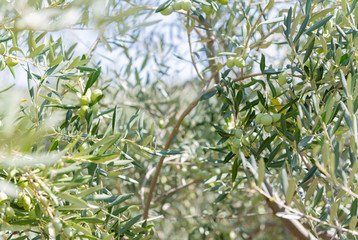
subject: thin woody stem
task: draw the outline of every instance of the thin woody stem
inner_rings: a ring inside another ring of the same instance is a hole
[[[215,87],[214,87],[207,89],[203,89],[198,95],[183,112],[180,116],[173,129],[165,145],[164,150],[168,150],[178,131],[180,127],[182,122],[185,118],[198,104],[202,96],[206,93],[210,91],[215,90]],[[155,189],[161,169],[163,165],[165,157],[163,157],[165,156],[161,157],[156,168],[154,175],[151,182],[150,187],[145,204],[144,208],[143,217],[145,219],[149,218],[148,217],[149,210],[153,196],[153,193]],[[252,77],[261,76],[264,74],[260,73],[255,73],[257,74],[253,74],[241,77],[234,80],[234,82],[236,82],[244,80]]]

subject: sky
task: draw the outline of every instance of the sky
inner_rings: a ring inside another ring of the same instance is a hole
[[[177,76],[177,73],[180,73],[180,81],[184,81],[191,79],[195,76],[194,70],[191,64],[186,61],[178,59],[175,55],[179,55],[188,61],[190,59],[186,35],[182,35],[184,29],[183,25],[173,27],[173,23],[178,23],[178,14],[173,14],[169,16],[163,16],[159,13],[155,13],[146,21],[160,21],[159,23],[145,28],[141,35],[141,39],[152,38],[153,44],[159,46],[161,40],[159,36],[163,36],[164,41],[169,41],[180,50],[164,52],[166,60],[165,64],[168,65],[167,71],[167,75],[162,77],[164,81],[170,81],[169,76]],[[65,46],[70,46],[75,43],[79,43],[75,50],[76,55],[86,54],[98,36],[100,30],[86,30],[66,29],[60,31],[50,32],[54,39],[62,37]],[[105,75],[107,69],[120,69],[127,65],[129,61],[125,56],[121,48],[117,48],[112,44],[113,51],[108,50],[104,45],[100,43],[92,55],[92,59],[95,63],[101,61],[101,66]],[[26,64],[14,66],[14,71],[16,74],[15,79],[8,68],[0,73],[0,90],[9,85],[15,83],[18,88],[27,88],[27,80],[26,73],[22,67],[27,67]],[[129,48],[129,53],[134,61],[132,66],[140,68],[147,50],[140,40],[133,48]],[[144,78],[149,71],[158,70],[158,66],[154,61],[149,62],[146,70],[140,76]],[[118,39],[126,39],[126,36],[119,36]],[[115,35],[111,31],[109,34]],[[110,75],[109,77],[114,77]]]
[[[196,74],[190,61],[190,57],[186,33],[182,19],[176,12],[168,16],[163,16],[158,13],[154,13],[148,18],[141,17],[141,20],[149,22],[154,21],[160,21],[154,25],[146,27],[140,36],[138,43],[129,48],[129,54],[133,60],[133,67],[141,68],[140,67],[148,50],[148,46],[145,46],[143,40],[150,44],[149,51],[152,54],[158,54],[162,40],[170,43],[176,47],[160,53],[163,57],[166,68],[159,68],[160,65],[153,61],[148,62],[148,66],[140,75],[141,79],[145,79],[147,74],[152,72],[161,70],[165,72],[162,76],[162,81],[177,83],[186,81],[195,78]],[[113,51],[108,50],[103,44],[99,44],[93,54],[92,58],[95,63],[100,62],[103,70],[103,74],[110,78],[114,78],[107,69],[115,69],[119,71],[123,70],[129,62],[122,49],[111,44]],[[75,43],[78,43],[75,51],[77,55],[86,54],[98,36],[100,30],[86,30],[66,29],[59,31],[51,32],[55,40],[61,36],[65,45],[70,46]],[[15,83],[18,88],[27,88],[27,82],[26,73],[23,68],[19,63],[14,69],[16,74],[15,79],[7,68],[0,73],[0,90],[9,85]],[[266,54],[268,61],[271,57],[278,62],[282,62],[277,56],[285,56],[285,50],[277,51],[279,50],[273,45],[267,49],[261,51]],[[195,43],[195,37],[192,38],[193,48],[197,50],[203,46],[199,43]],[[114,36],[116,35],[114,28],[108,28],[107,33]],[[117,40],[127,40],[129,37],[117,34]],[[152,3],[152,7],[156,7],[158,2],[162,3],[163,1],[157,1],[149,0],[148,2]],[[198,65],[201,70],[205,66]],[[274,66],[276,62],[272,62]],[[179,55],[182,59],[178,58]],[[26,64],[22,66],[26,67]]]

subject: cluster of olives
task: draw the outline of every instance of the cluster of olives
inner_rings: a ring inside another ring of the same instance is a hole
[[[15,217],[15,212],[13,208],[7,203],[10,200],[6,193],[0,192],[0,211],[3,215],[3,219],[7,221],[9,221]]]
[[[85,115],[89,110],[91,108],[94,114],[97,114],[98,110],[97,106],[94,104],[90,107],[90,104],[98,100],[97,99],[103,95],[102,91],[100,89],[96,89],[93,91],[90,90],[92,89],[88,89],[86,93],[86,94],[83,95],[79,94],[78,95],[79,100],[82,106],[81,107],[79,110],[79,114],[81,118],[85,118]]]
[[[6,193],[2,192],[0,192],[0,213],[2,213],[2,218],[6,221],[10,221],[16,218],[16,212],[13,207],[10,206],[10,199]],[[28,195],[24,193],[21,193],[18,198],[14,200],[14,202],[18,207],[27,211],[30,217],[35,218],[37,217],[32,202],[32,198]],[[60,233],[67,238],[71,238],[73,236],[73,232],[71,228],[67,227],[63,228],[63,225],[61,219],[57,217],[54,217],[51,221],[50,226],[51,226],[55,229],[57,233]]]
[[[245,66],[245,60],[241,57],[232,57],[228,58],[228,59],[226,64],[228,68],[233,68],[235,66],[239,68],[241,68]]]
[[[201,4],[201,7],[203,11],[206,15],[210,15],[214,13],[215,11],[214,7],[211,5]],[[218,2],[223,5],[227,5],[229,2],[229,0],[219,0]]]
[[[16,217],[16,213],[14,209],[10,206],[10,199],[5,192],[0,192],[0,212],[4,213],[3,217],[6,221],[10,221]],[[34,213],[34,211],[31,197],[25,193],[21,193],[19,197],[14,201],[18,207],[23,209]]]
[[[165,16],[169,15],[174,12],[172,11],[177,11],[181,10],[188,11],[190,10],[192,6],[192,2],[189,0],[177,0],[174,4],[169,6],[161,11],[160,13]]]
[[[6,66],[12,67],[18,64],[19,62],[18,60],[12,57],[8,57],[4,60],[6,61],[0,61],[0,71],[4,70]],[[2,55],[4,56],[6,52],[6,47],[4,43],[0,43],[0,55]]]
[[[279,113],[272,114],[264,113],[259,113],[256,117],[255,119],[258,124],[262,124],[263,125],[266,132],[270,132],[272,128],[272,125],[277,123],[281,118],[281,114]]]
[[[159,12],[163,15],[166,16],[171,14],[175,11],[179,11],[181,10],[188,11],[192,8],[192,4],[191,0],[176,0],[173,5],[170,5],[161,11]],[[211,15],[215,11],[214,7],[210,4],[201,4],[201,8],[203,12],[207,15]],[[227,5],[229,2],[229,0],[218,0],[219,3],[223,5]]]
[[[233,133],[233,136],[228,140],[228,144],[232,153],[237,154],[239,151],[241,149],[245,152],[244,149],[241,148],[243,145],[248,146],[253,142],[257,142],[260,140],[259,139],[256,132],[252,132],[245,134],[244,133],[242,129],[235,129]]]
[[[54,217],[51,221],[50,227],[52,226],[54,228],[58,236],[58,233],[63,233],[61,234],[67,238],[71,238],[73,236],[73,232],[71,228],[69,227],[65,227],[64,229],[62,221],[59,217]]]

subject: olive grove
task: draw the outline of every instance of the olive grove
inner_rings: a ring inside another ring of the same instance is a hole
[[[358,196],[358,125],[357,120],[358,98],[358,0],[302,0],[162,0],[0,0],[0,239],[356,239]]]

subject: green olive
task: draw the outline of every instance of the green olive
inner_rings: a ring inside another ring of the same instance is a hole
[[[6,206],[5,212],[6,216],[8,219],[12,219],[15,215],[15,212],[13,208],[9,206],[7,208]]]
[[[192,5],[191,1],[189,0],[183,0],[181,6],[181,8],[185,11],[189,11],[191,9]]]
[[[235,60],[235,66],[239,68],[244,67],[245,66],[245,62],[243,58],[241,57],[237,57]]]
[[[5,61],[6,65],[10,67],[16,66],[19,62],[18,60],[11,57],[8,57]]]
[[[268,133],[272,130],[272,125],[268,125],[270,126],[264,126],[264,130]]]
[[[227,5],[229,2],[229,0],[219,0],[220,3],[224,5]]]
[[[243,135],[243,131],[240,129],[236,129],[234,133],[235,137],[237,138],[241,138]]]
[[[201,4],[201,7],[203,11],[206,15],[210,15],[214,12],[214,8],[210,5]]]
[[[167,16],[173,13],[174,9],[173,6],[168,6],[167,8],[163,9],[160,13],[165,16]]]
[[[241,143],[241,140],[237,138],[233,140],[232,145],[232,146],[236,148],[236,147],[240,147]]]
[[[183,1],[176,1],[173,5],[173,9],[176,11],[181,10],[182,9],[182,5]]]
[[[57,231],[61,231],[63,226],[60,218],[56,217],[55,216],[52,220],[52,223],[54,227]]]
[[[80,108],[79,113],[80,117],[84,118],[87,111],[88,111],[89,107],[90,106],[84,105]]]
[[[28,211],[29,210],[30,210],[32,206],[31,199],[29,196],[26,196],[24,197],[24,201],[23,205],[24,209]]]
[[[278,77],[278,82],[280,86],[281,84],[281,86],[287,83],[288,74],[285,72],[281,72],[283,73],[280,73]]]
[[[269,114],[264,114],[261,118],[261,122],[264,126],[268,126],[272,124],[273,119],[272,118]]]
[[[258,124],[261,124],[261,119],[264,114],[262,113],[260,113],[256,115],[255,119]]]
[[[91,94],[91,100],[93,101],[97,100],[97,98],[103,95],[103,92],[99,89],[95,89]]]
[[[198,175],[200,178],[206,178],[210,177],[210,173],[208,171],[204,170],[203,170],[199,172]]]
[[[219,168],[215,168],[211,170],[211,173],[214,175],[219,175],[221,172]]]
[[[66,227],[63,229],[63,233],[66,237],[71,238],[73,236],[73,232],[71,228],[70,227]]]
[[[22,194],[18,200],[18,204],[19,206],[24,208],[26,210],[30,210],[31,206],[32,206],[31,202],[31,198],[28,196],[24,194]]]
[[[89,104],[91,100],[90,97],[86,96],[88,95],[83,95],[82,97],[81,95],[80,102],[81,104],[85,105]]]
[[[228,68],[233,68],[235,65],[235,58],[234,57],[230,57],[230,59],[229,57],[226,63],[226,64]]]
[[[233,146],[231,147],[231,151],[233,154],[237,154],[238,153],[240,148],[238,147]]]
[[[0,43],[0,55],[4,55],[6,51],[6,47],[4,43]]]

